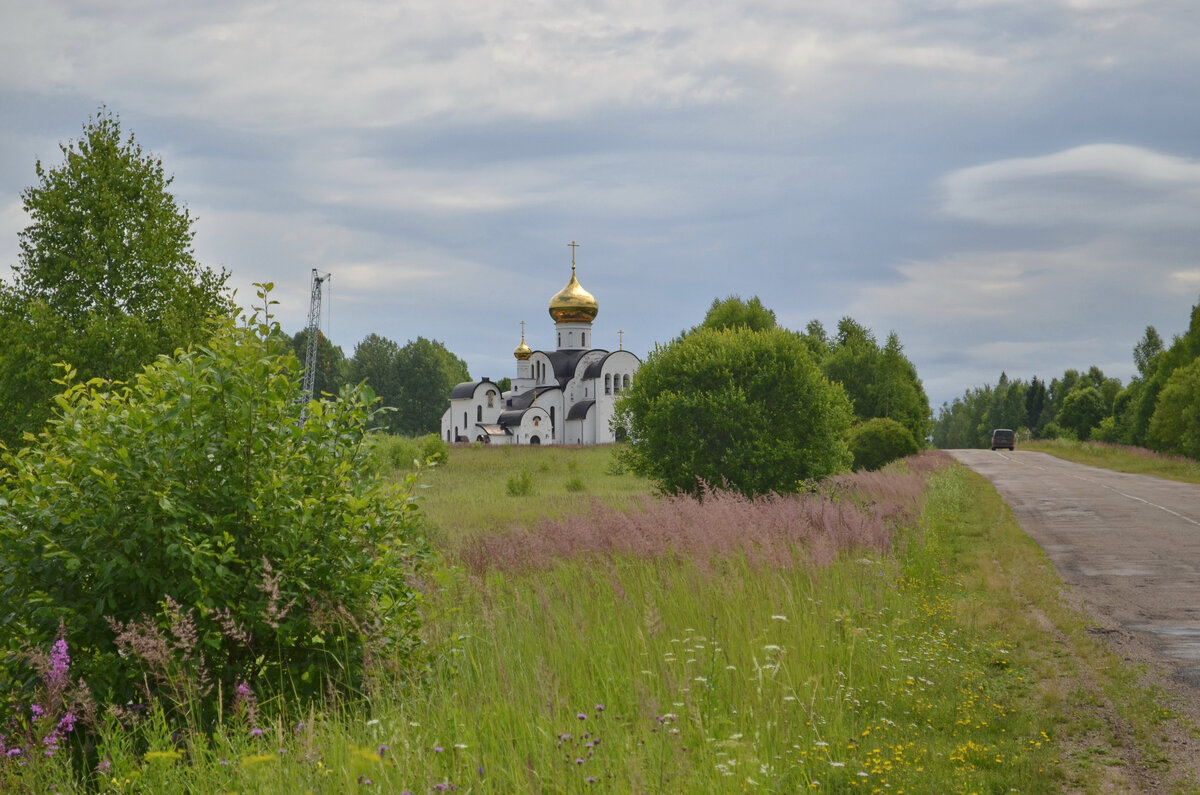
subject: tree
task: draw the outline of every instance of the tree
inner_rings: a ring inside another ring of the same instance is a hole
[[[1133,350],[1134,361],[1140,376],[1144,379],[1153,375],[1154,364],[1156,359],[1164,350],[1163,340],[1153,325],[1148,325],[1142,338],[1135,346]]]
[[[1186,366],[1176,369],[1162,390],[1149,427],[1150,439],[1157,449],[1175,453],[1200,460],[1200,358]]]
[[[84,125],[81,139],[60,146],[64,162],[51,169],[36,161],[37,183],[22,192],[22,204],[31,222],[19,235],[19,262],[13,269],[13,284],[3,286],[0,325],[6,340],[25,339],[21,346],[0,351],[0,382],[23,381],[19,396],[10,389],[0,390],[0,438],[12,443],[22,431],[35,429],[50,415],[49,398],[57,391],[47,363],[68,361],[83,378],[127,379],[156,357],[207,339],[209,318],[229,311],[225,272],[216,273],[197,264],[192,246],[194,218],[168,192],[173,179],[165,174],[161,160],[144,152],[132,134],[123,139],[118,117],[102,109]]]
[[[652,352],[618,402],[614,424],[627,429],[630,441],[620,456],[633,471],[653,479],[664,492],[698,493],[705,484],[732,489],[748,495],[797,491],[805,480],[822,478],[848,468],[851,458],[845,439],[852,417],[851,407],[843,389],[825,379],[799,336],[782,328],[756,332],[744,327],[720,330],[702,328]]]
[[[778,327],[774,311],[766,308],[757,296],[745,301],[735,294],[724,299],[715,299],[699,327],[717,330],[743,327],[757,331],[773,329]]]
[[[314,380],[314,397],[325,395],[337,395],[342,387],[350,382],[350,367],[340,346],[336,346],[322,333],[318,331],[316,358],[316,376]],[[291,338],[292,350],[297,359],[306,367],[306,363],[309,329],[302,329]]]
[[[878,417],[895,419],[907,427],[915,439],[923,441],[930,432],[930,410],[928,400],[915,368],[904,354],[897,334],[889,333],[885,346],[879,347],[871,331],[850,317],[839,320],[837,333],[833,341],[825,344],[827,352],[821,361],[821,369],[830,380],[842,384],[851,400],[856,418],[863,421]],[[809,350],[820,350],[823,331],[819,324],[811,324],[805,336]]]
[[[1061,427],[1073,432],[1080,441],[1085,441],[1089,438],[1091,430],[1100,424],[1101,420],[1109,414],[1104,405],[1104,399],[1099,390],[1088,384],[1075,389],[1064,398],[1062,407],[1058,413],[1056,421]]]
[[[385,408],[395,409],[401,403],[401,384],[398,366],[399,345],[390,339],[372,333],[357,344],[349,364],[350,380],[356,383],[364,381],[369,384]],[[380,417],[381,427],[392,433],[398,433],[399,415],[395,410],[385,413]]]
[[[456,384],[470,380],[467,363],[446,349],[443,343],[419,337],[400,349],[397,356],[397,368],[400,382],[399,411],[396,427],[399,432],[413,436],[439,432],[441,420],[451,388]]]
[[[1046,384],[1034,375],[1025,394],[1025,426],[1036,435],[1040,428],[1039,422],[1047,399]]]
[[[372,643],[398,661],[414,647],[417,616],[411,580],[424,553],[408,494],[372,476],[365,437],[373,395],[365,388],[349,387],[334,401],[312,401],[301,421],[299,364],[266,323],[236,324],[232,317],[218,323],[208,344],[155,360],[126,385],[100,380],[80,383],[68,372],[55,416],[34,443],[4,457],[0,478],[0,648],[12,648],[14,639],[45,649],[64,629],[71,643],[72,664],[102,703],[144,702],[144,688],[153,688],[168,709],[175,705],[170,687],[209,682],[228,698],[239,681],[320,699],[330,692],[357,692]],[[172,657],[156,664],[137,643],[121,642],[132,633],[157,641]],[[195,634],[178,634],[187,621]],[[208,702],[209,718],[220,713]]]

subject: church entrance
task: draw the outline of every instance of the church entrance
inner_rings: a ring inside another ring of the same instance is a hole
[[[529,444],[534,445],[540,445],[540,437],[535,435],[530,438]]]

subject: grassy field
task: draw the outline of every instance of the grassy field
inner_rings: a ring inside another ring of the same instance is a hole
[[[1141,448],[1095,442],[1080,442],[1068,440],[1026,441],[1019,449],[1045,453],[1078,463],[1105,468],[1126,473],[1151,475],[1188,483],[1200,484],[1200,462],[1183,457],[1163,455]]]
[[[1178,719],[1087,631],[1089,624],[1059,599],[1060,583],[1041,551],[1022,533],[987,481],[933,453],[887,473],[846,476],[817,495],[750,502],[711,496],[705,503],[650,498],[646,483],[615,470],[609,449],[453,449],[448,463],[426,474],[422,499],[447,565],[426,591],[427,664],[407,677],[378,679],[368,703],[255,722],[231,721],[210,736],[178,737],[149,717],[136,737],[112,724],[100,739],[101,771],[85,781],[59,757],[0,766],[0,791],[215,792],[696,792],[995,792],[1124,791],[1129,780],[1121,766],[1151,767],[1169,791],[1192,791],[1168,768],[1162,730]]]

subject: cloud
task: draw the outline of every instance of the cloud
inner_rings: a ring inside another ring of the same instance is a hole
[[[1065,225],[1095,229],[1183,227],[1193,226],[1200,211],[1200,161],[1163,154],[1143,147],[1105,143],[1086,145],[1038,157],[1007,159],[954,171],[943,180],[943,212],[956,218],[1001,226],[1058,227]]]

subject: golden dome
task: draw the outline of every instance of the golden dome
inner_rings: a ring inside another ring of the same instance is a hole
[[[513,352],[516,359],[520,361],[525,361],[531,358],[532,350],[525,342],[524,327],[524,321],[522,321],[522,333],[520,345],[515,348]]]
[[[598,305],[595,298],[580,286],[575,274],[575,267],[573,262],[571,278],[567,285],[552,298],[549,305],[549,313],[556,322],[563,323],[591,323],[598,313]]]

